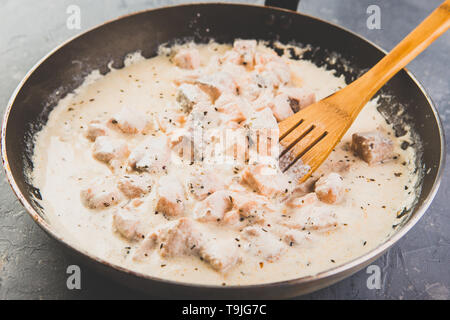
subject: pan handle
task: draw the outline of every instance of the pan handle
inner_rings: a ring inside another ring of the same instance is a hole
[[[290,10],[297,11],[300,1],[301,0],[266,0],[265,3],[266,6],[269,6],[281,8]]]

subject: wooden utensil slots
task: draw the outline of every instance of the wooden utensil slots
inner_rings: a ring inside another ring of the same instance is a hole
[[[280,158],[280,168],[284,172],[299,160],[310,167],[309,172],[300,180],[305,181],[326,159],[350,127],[362,109],[381,87],[448,29],[450,25],[450,0],[443,3],[423,21],[420,25],[398,44],[395,48],[370,70],[361,77],[343,89],[324,99],[303,109],[294,115],[279,123],[281,151]]]

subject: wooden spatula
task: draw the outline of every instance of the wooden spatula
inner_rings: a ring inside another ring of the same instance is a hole
[[[279,123],[281,151],[280,158],[280,167],[283,173],[299,160],[311,168],[301,180],[306,180],[326,159],[350,127],[362,109],[380,88],[450,27],[450,0],[446,0],[411,33],[398,44],[393,50],[368,72],[345,88],[318,102],[303,109],[294,115]]]

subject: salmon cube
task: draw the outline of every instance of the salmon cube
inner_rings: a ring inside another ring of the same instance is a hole
[[[124,238],[130,241],[135,241],[143,238],[143,234],[139,230],[140,222],[137,218],[133,216],[126,212],[116,211],[113,216],[113,227],[117,233],[118,233]]]
[[[338,203],[342,200],[344,193],[343,178],[339,174],[335,173],[330,173],[329,175],[322,177],[316,182],[315,187],[315,192],[320,200],[323,202],[330,204]]]
[[[225,213],[231,210],[233,205],[231,196],[229,192],[225,191],[217,191],[208,197],[203,201],[197,204],[194,209],[194,214],[197,220],[203,222],[221,222],[224,217]]]
[[[241,234],[243,239],[248,241],[247,249],[256,256],[260,257],[266,261],[271,263],[277,261],[286,250],[286,246],[278,236],[276,236],[267,230],[260,227],[250,226],[242,230]]]
[[[121,161],[126,159],[129,154],[129,150],[127,145],[124,141],[116,139],[111,138],[107,136],[101,136],[96,139],[93,148],[93,157],[99,161],[107,163],[111,163],[112,160],[117,160]]]
[[[291,72],[289,67],[282,59],[279,59],[268,62],[264,67],[264,71],[261,74],[262,76],[267,78],[273,83],[275,87],[280,87],[290,82],[291,78]]]
[[[255,55],[255,62],[256,66],[262,67],[262,68],[268,63],[279,59],[279,56],[274,52],[256,52]]]
[[[236,93],[237,86],[232,76],[228,72],[220,71],[213,74],[204,76],[200,78],[195,82],[203,91],[209,95],[211,100],[214,102],[224,93]]]
[[[182,84],[178,89],[177,97],[177,101],[181,106],[186,113],[190,113],[195,105],[199,103],[204,103],[210,101],[209,96],[204,92],[197,86],[190,84]]]
[[[241,218],[245,218],[246,221],[252,224],[261,224],[265,222],[265,214],[274,212],[274,208],[266,197],[257,195],[253,193],[246,191],[239,192],[232,192],[231,197],[234,210],[238,211]]]
[[[86,137],[94,143],[96,139],[101,136],[106,136],[107,134],[108,129],[105,124],[103,124],[99,121],[91,121],[88,126],[86,134]]]
[[[221,240],[213,239],[210,235],[202,233],[198,224],[187,218],[182,218],[177,221],[171,222],[163,228],[156,232],[151,234],[142,244],[137,257],[141,257],[155,248],[159,248],[159,254],[163,257],[196,256],[212,267],[214,270],[225,273],[240,261],[237,249],[232,240]]]
[[[256,111],[260,111],[266,108],[271,108],[273,104],[274,96],[272,90],[263,90],[256,100],[255,99],[252,103],[253,106]]]
[[[217,191],[224,190],[226,186],[225,182],[212,170],[201,170],[200,172],[196,172],[189,178],[188,183],[189,193],[193,195],[196,199],[201,201],[205,199]]]
[[[240,57],[239,63],[249,68],[253,68],[257,44],[257,40],[236,40],[233,47],[234,51],[238,53]]]
[[[120,199],[119,193],[116,189],[109,186],[103,181],[94,181],[91,186],[84,189],[80,192],[80,196],[82,204],[86,207],[90,209],[105,209],[113,206],[119,203]]]
[[[253,130],[264,129],[270,129],[278,132],[279,128],[278,127],[277,121],[272,112],[269,108],[265,108],[258,112],[256,112],[246,121]]]
[[[168,134],[180,127],[186,122],[185,114],[180,112],[177,112],[173,110],[165,110],[165,111],[161,113],[156,117],[156,121],[159,128],[162,132]]]
[[[278,122],[280,122],[293,115],[294,113],[291,107],[290,100],[288,96],[284,94],[275,97],[272,104],[271,103],[270,107],[274,115]]]
[[[291,87],[283,87],[278,90],[279,95],[287,95],[290,106],[294,113],[295,113],[308,106],[316,102],[316,97],[315,93],[307,90],[303,88]]]
[[[225,52],[222,56],[218,58],[218,65],[229,63],[238,65],[242,63],[242,58],[240,54],[238,52],[230,50],[230,51]]]
[[[340,225],[337,215],[332,211],[330,207],[324,206],[310,206],[301,208],[295,211],[295,213],[290,215],[290,219],[285,219],[280,221],[280,225],[281,224],[289,228],[301,231],[327,231],[335,229],[339,227]]]
[[[185,194],[183,185],[179,182],[178,178],[172,175],[168,175],[161,178],[159,182],[158,193],[158,200],[156,208],[156,211],[172,217],[182,215],[184,211],[184,206]]]
[[[199,254],[202,259],[210,265],[213,269],[222,273],[226,273],[242,260],[241,259],[238,253],[236,244],[231,240],[228,239],[224,240],[215,240],[209,239],[209,241],[205,241],[201,246],[199,250]]]
[[[267,165],[253,165],[247,167],[244,171],[241,177],[243,184],[246,184],[252,188],[260,194],[265,196],[272,197],[288,193],[290,189],[289,180],[284,174],[278,172],[274,169]]]
[[[169,141],[166,135],[162,135],[157,137],[151,136],[147,138],[132,151],[128,159],[129,166],[133,169],[140,171],[146,171],[152,173],[159,173],[164,172],[167,168],[168,162],[170,159],[170,154]]]
[[[184,161],[188,163],[194,161],[197,150],[195,147],[193,139],[193,135],[188,129],[184,128],[180,128],[173,131],[168,135],[170,140],[169,139],[170,146],[175,153]]]
[[[139,198],[151,192],[153,181],[151,177],[142,175],[127,175],[120,179],[117,184],[118,189],[127,197],[131,199]]]
[[[239,123],[246,120],[247,119],[246,114],[245,105],[243,101],[235,101],[229,103],[222,106],[217,107],[218,111],[227,115],[228,115],[230,120]]]
[[[243,76],[236,80],[238,93],[239,96],[242,97],[248,101],[254,101],[258,99],[262,94],[264,91],[263,86],[257,83],[247,76]]]
[[[162,257],[173,257],[185,255],[197,255],[203,239],[203,235],[199,230],[194,221],[187,218],[183,218],[170,223],[155,233],[151,234],[149,238],[158,243],[160,251],[159,252]]]
[[[197,49],[189,48],[185,48],[187,49],[182,49],[174,56],[173,60],[176,65],[181,68],[186,69],[196,69],[200,67],[200,66],[201,61],[199,52]]]
[[[370,165],[381,163],[388,160],[392,157],[394,147],[392,141],[381,133],[377,131],[375,132],[359,133],[353,134],[352,139],[352,143],[351,148],[359,157]]]
[[[249,153],[250,163],[258,162],[263,158],[271,157],[274,159],[279,157],[279,146],[278,142],[279,136],[279,128],[276,120],[272,112],[268,107],[258,112],[255,112],[246,122],[250,129],[249,142]]]
[[[152,120],[144,113],[134,109],[127,107],[125,107],[117,114],[112,117],[109,122],[110,122],[112,126],[116,127],[124,133],[127,134],[131,134],[146,133],[150,130],[156,128]]]

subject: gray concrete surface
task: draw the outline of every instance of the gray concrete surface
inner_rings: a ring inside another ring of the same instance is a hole
[[[2,171],[0,181],[0,299],[80,299],[103,298],[145,298],[139,294],[117,285],[82,266],[82,290],[71,291],[66,288],[66,267],[76,262],[37,227],[24,211],[7,184]],[[102,0],[93,1],[83,0],[0,0],[0,108],[4,109],[14,89],[25,74],[44,54],[64,40],[105,20],[138,10],[190,1]],[[381,289],[369,290],[366,284],[368,276],[366,269],[335,285],[304,297],[301,299],[450,299],[450,218],[449,211],[450,187],[449,170],[446,170],[439,193],[425,216],[416,227],[384,256],[374,263],[381,268],[382,280]],[[299,10],[346,27],[366,37],[386,49],[390,49],[441,2],[441,0],[302,0]],[[438,107],[448,136],[450,132],[450,110],[449,71],[450,33],[446,33],[408,67],[424,86]],[[71,4],[79,5],[82,15],[81,30],[69,30],[66,26],[66,8]],[[367,7],[376,3],[381,9],[381,30],[370,30],[366,27]],[[263,1],[246,1],[261,4]]]

